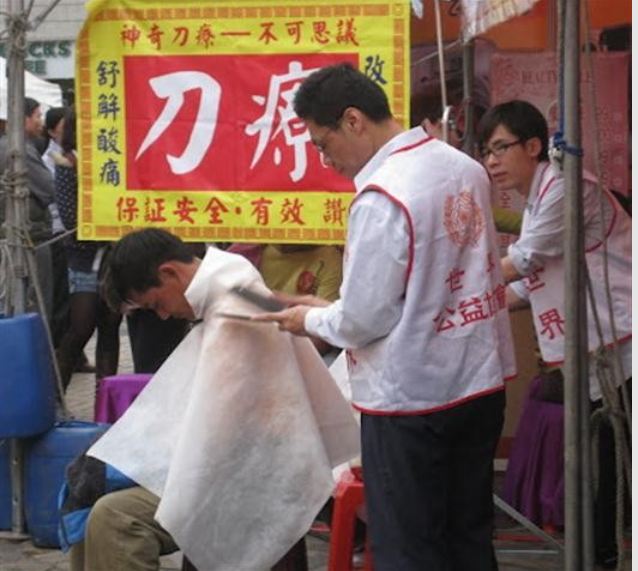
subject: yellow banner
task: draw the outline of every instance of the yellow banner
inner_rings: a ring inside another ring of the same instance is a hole
[[[327,168],[310,142],[308,132],[292,110],[292,99],[302,80],[319,67],[349,61],[386,90],[394,115],[407,126],[409,115],[409,30],[410,6],[408,1],[369,0],[344,2],[332,0],[192,1],[105,0],[93,2],[77,43],[76,98],[78,102],[79,202],[79,238],[87,240],[114,240],[135,228],[161,226],[190,241],[343,243],[348,211],[353,195],[352,183]]]

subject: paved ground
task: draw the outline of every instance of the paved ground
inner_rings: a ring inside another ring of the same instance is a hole
[[[561,556],[536,539],[502,512],[497,512],[497,538],[496,545],[500,571],[521,571],[530,570],[559,571],[564,568]],[[29,539],[19,541],[6,538],[6,534],[0,534],[0,571],[70,571],[67,556],[55,549],[41,549],[33,546]],[[93,374],[75,374],[67,393],[67,406],[75,418],[83,420],[93,420],[93,409],[95,386]],[[307,535],[308,557],[310,571],[326,571],[328,556],[328,535],[320,530]],[[132,360],[125,327],[122,326],[120,372],[132,372]],[[161,571],[178,570],[181,559],[178,553],[168,557],[162,558]],[[88,356],[93,354],[93,339],[87,351]],[[631,559],[625,564],[625,571],[631,569]],[[500,478],[498,476],[495,488],[498,494]],[[513,538],[528,539],[528,541],[512,541]]]

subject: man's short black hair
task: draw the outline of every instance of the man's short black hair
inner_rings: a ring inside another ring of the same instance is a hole
[[[31,117],[35,110],[41,106],[38,101],[30,97],[25,97],[24,102],[24,109],[25,117]]]
[[[392,117],[387,97],[382,88],[360,71],[356,69],[349,63],[342,63],[323,68],[313,73],[302,83],[295,96],[293,104],[295,112],[301,119],[308,119],[320,126],[326,126],[332,128],[337,128],[345,110],[350,106],[358,109],[374,122],[380,122]]]
[[[119,309],[123,303],[129,301],[132,293],[144,293],[149,289],[160,285],[158,270],[159,266],[166,262],[173,261],[188,263],[192,262],[195,257],[188,245],[179,238],[162,229],[149,228],[129,233],[114,244],[108,255],[103,287],[109,305],[115,309]]]
[[[523,142],[536,137],[540,139],[542,146],[538,159],[542,161],[548,160],[548,127],[546,119],[536,107],[530,103],[522,100],[514,100],[491,107],[482,117],[477,128],[477,140],[480,151],[484,148],[498,126],[502,125]]]

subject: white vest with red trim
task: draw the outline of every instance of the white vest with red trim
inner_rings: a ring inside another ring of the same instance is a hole
[[[501,390],[505,380],[515,376],[515,362],[496,236],[491,213],[489,180],[482,166],[459,150],[424,134],[415,141],[415,129],[406,133],[406,145],[392,153],[366,183],[362,192],[383,192],[404,211],[409,227],[409,263],[406,281],[404,310],[400,321],[387,336],[362,348],[349,351],[349,370],[355,407],[370,414],[422,414],[454,406],[467,400]]]
[[[586,261],[603,336],[603,345],[613,344],[612,330],[606,293],[602,235],[606,236],[610,290],[617,337],[620,342],[630,340],[632,331],[631,288],[631,219],[606,189],[603,197],[604,213],[601,218],[601,204],[595,178],[584,174],[585,197],[584,204]],[[528,292],[538,340],[543,360],[550,364],[561,364],[564,360],[565,287],[564,280],[564,256],[546,259],[543,265],[523,280]],[[542,162],[538,168],[541,176],[534,178],[538,180],[536,188],[531,190],[530,195],[534,197],[529,208],[524,214],[521,231],[521,236],[537,214],[543,200],[555,193],[564,193],[564,181],[561,174],[551,165]],[[601,345],[588,295],[587,301],[588,317],[588,344],[590,353]],[[604,233],[600,231],[601,221],[604,226]]]

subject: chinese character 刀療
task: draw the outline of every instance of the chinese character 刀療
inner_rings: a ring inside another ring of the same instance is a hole
[[[259,135],[250,168],[253,169],[262,157],[270,141],[275,140],[279,134],[283,133],[285,145],[293,148],[294,156],[294,167],[289,176],[293,182],[299,181],[305,174],[307,167],[306,145],[310,140],[310,135],[294,112],[292,105],[292,100],[301,82],[316,69],[304,69],[299,61],[290,61],[288,73],[281,75],[273,75],[270,80],[267,98],[261,95],[253,95],[252,100],[265,108],[263,114],[245,128],[245,132],[250,136]],[[275,165],[281,164],[281,152],[277,146],[273,153]]]
[[[196,39],[197,45],[203,45],[207,50],[210,45],[214,44],[215,36],[209,23],[204,23],[206,24],[202,24],[197,33]]]
[[[179,46],[183,46],[187,43],[189,36],[189,29],[184,26],[179,26],[174,28],[175,33],[172,42],[173,44],[177,43]]]
[[[213,140],[221,98],[221,86],[211,75],[198,71],[178,71],[151,78],[149,82],[154,92],[159,98],[167,100],[161,112],[146,134],[135,156],[136,161],[156,142],[175,119],[184,103],[184,92],[194,89],[199,89],[201,93],[196,119],[192,124],[192,130],[187,144],[180,156],[166,154],[166,159],[172,172],[179,175],[189,173],[197,168],[206,154]]]

